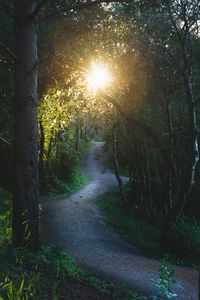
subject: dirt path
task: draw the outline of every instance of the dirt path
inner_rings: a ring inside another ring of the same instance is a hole
[[[96,160],[96,155],[103,144],[99,142],[95,142],[86,160],[84,168],[90,179],[87,185],[75,194],[63,200],[50,201],[43,206],[44,211],[43,213],[42,228],[47,238],[48,243],[59,245],[76,258],[79,263],[85,266],[89,269],[115,282],[126,283],[141,290],[149,295],[156,292],[155,283],[157,276],[160,262],[142,256],[137,248],[129,244],[112,231],[105,223],[103,218],[95,206],[95,198],[116,185],[116,180],[114,175],[108,171],[103,170],[103,165],[101,159]],[[175,267],[177,271],[175,278],[177,282],[182,286],[176,290],[178,296],[174,299],[181,300],[198,300],[198,273],[187,268]]]

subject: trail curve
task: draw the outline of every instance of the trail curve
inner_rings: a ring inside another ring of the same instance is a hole
[[[98,158],[98,154],[101,149],[102,143],[95,141],[87,156],[83,169],[89,177],[87,185],[73,195],[62,200],[50,201],[43,204],[43,213],[41,227],[48,243],[60,246],[76,258],[79,263],[107,279],[117,283],[126,283],[133,287],[142,291],[148,295],[155,294],[157,291],[155,284],[158,274],[158,269],[161,264],[159,261],[142,256],[137,248],[125,241],[109,227],[95,205],[96,198],[110,189],[116,186],[116,180],[114,175],[109,171],[104,169],[102,158]],[[182,267],[174,267],[176,271],[175,279],[181,287],[177,287],[175,291],[178,295],[175,299],[180,300],[198,300],[198,272]]]

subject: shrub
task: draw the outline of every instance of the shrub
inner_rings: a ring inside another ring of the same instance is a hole
[[[186,217],[184,217],[178,216],[174,224],[172,225],[171,236],[172,241],[174,245],[174,249],[176,253],[181,253],[185,256],[189,257],[198,256],[199,258],[200,240],[200,222],[193,218],[192,220]]]

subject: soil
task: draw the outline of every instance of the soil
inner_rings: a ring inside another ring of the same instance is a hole
[[[161,264],[159,261],[145,257],[140,252],[138,248],[126,242],[107,225],[103,217],[100,213],[95,204],[96,198],[117,185],[116,177],[110,171],[106,170],[103,163],[103,159],[100,154],[102,146],[102,142],[95,142],[91,148],[86,158],[83,168],[85,172],[90,178],[86,186],[71,196],[61,200],[51,201],[46,201],[43,206],[42,229],[48,243],[59,246],[75,257],[79,263],[100,276],[115,283],[126,283],[135,289],[138,289],[148,295],[156,294],[157,290],[155,285],[158,275],[158,270]],[[174,291],[178,296],[174,299],[181,300],[198,300],[198,272],[184,267],[170,266],[176,270],[175,279],[178,284]],[[127,182],[127,177],[122,179]]]

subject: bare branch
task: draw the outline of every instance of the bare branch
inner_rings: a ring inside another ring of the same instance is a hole
[[[40,11],[46,1],[47,0],[40,0],[38,4],[35,8],[32,13],[29,17],[29,18],[33,18],[37,16],[37,15]]]
[[[13,51],[9,48],[5,46],[1,41],[0,43],[0,48],[4,51],[11,57],[12,57],[12,58],[14,61],[15,63],[17,61],[17,57]]]
[[[180,30],[179,30],[175,20],[173,16],[173,14],[171,10],[169,3],[167,6],[168,12],[168,14],[170,18],[170,20],[176,32],[177,36],[178,37],[181,44],[181,45],[183,44],[183,40],[181,35]]]
[[[2,141],[11,147],[12,147],[12,144],[2,137],[0,135],[0,140]]]
[[[10,8],[10,7],[7,6],[4,1],[0,1],[0,10],[4,11],[7,15],[13,18],[15,18],[15,15]]]
[[[114,106],[122,117],[131,127],[135,128],[139,128],[146,136],[150,138],[156,147],[159,151],[164,161],[168,163],[170,161],[170,157],[168,152],[164,149],[163,144],[155,133],[150,126],[142,122],[131,117],[126,113],[118,102],[112,97],[107,95],[103,95],[106,100]]]
[[[50,19],[61,13],[64,13],[69,12],[73,10],[77,10],[87,8],[101,4],[118,3],[128,3],[135,4],[143,2],[139,0],[134,1],[132,0],[92,0],[94,1],[90,1],[74,5],[65,5],[51,12],[45,16],[40,19],[40,21],[45,21]]]

